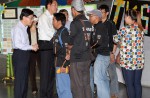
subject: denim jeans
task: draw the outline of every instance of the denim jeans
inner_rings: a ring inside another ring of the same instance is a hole
[[[93,64],[91,64],[90,69],[90,83],[92,94],[92,98],[94,98],[94,68]]]
[[[116,95],[114,96],[119,97],[119,89],[118,78],[116,70],[116,65],[117,64],[113,63],[109,65],[108,70],[109,75],[110,79],[110,91],[111,95]]]
[[[110,98],[110,89],[109,84],[110,80],[109,82],[108,71],[107,71],[110,61],[110,56],[105,56],[98,54],[98,57],[97,55],[96,60],[94,64],[94,83],[95,83],[97,88],[97,92],[98,98]]]
[[[58,98],[73,98],[72,95],[71,91],[70,78],[69,74],[63,73],[59,73],[61,74],[56,74],[56,85],[58,96]],[[58,68],[60,67],[56,67],[56,71]]]
[[[141,81],[142,73],[142,69],[138,70],[127,70],[124,68],[122,68],[122,71],[126,86],[127,90],[128,98],[142,98],[142,90]]]

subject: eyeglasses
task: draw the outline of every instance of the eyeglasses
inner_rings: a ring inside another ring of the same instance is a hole
[[[31,17],[27,16],[28,19],[33,20],[34,20],[34,17]]]

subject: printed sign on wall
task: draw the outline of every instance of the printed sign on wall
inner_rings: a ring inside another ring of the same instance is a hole
[[[134,2],[136,1],[121,0],[114,0],[113,7],[112,5],[112,10],[111,14],[110,19],[114,20],[115,24],[116,22],[117,29],[119,29],[121,24],[122,18],[124,18],[124,12],[129,9],[134,9],[141,12],[141,17],[143,26],[145,30],[145,34],[146,36],[150,36],[150,27],[149,29],[150,23],[150,2],[148,1],[140,1]]]

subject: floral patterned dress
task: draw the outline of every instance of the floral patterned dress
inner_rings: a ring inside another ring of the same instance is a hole
[[[120,45],[120,66],[127,69],[128,70],[135,70],[142,69],[144,66],[144,53],[143,49],[144,41],[144,32],[143,32],[139,29],[137,24],[133,24],[135,25],[132,25],[121,28],[117,34],[118,35],[115,35],[113,39],[115,43],[119,43]]]

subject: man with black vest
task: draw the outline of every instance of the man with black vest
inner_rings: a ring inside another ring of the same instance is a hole
[[[89,71],[91,60],[90,41],[91,33],[93,30],[92,25],[85,16],[84,13],[84,5],[82,0],[73,0],[72,5],[72,9],[71,7],[72,14],[74,18],[72,22],[71,21],[70,31],[69,44],[68,48],[71,49],[70,62],[70,72],[71,84],[71,88],[73,96],[73,98],[91,98],[90,78],[90,73]]]

